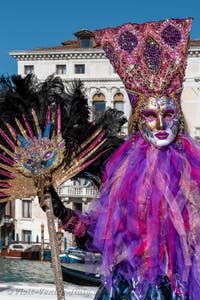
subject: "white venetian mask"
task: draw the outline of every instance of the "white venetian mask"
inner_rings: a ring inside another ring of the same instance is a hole
[[[150,98],[144,100],[140,108],[139,113],[139,119],[138,126],[142,136],[147,141],[151,144],[158,148],[166,147],[172,143],[175,139],[178,132],[179,125],[179,121],[178,110],[176,106],[175,101],[171,97],[163,96],[159,98],[150,97]]]

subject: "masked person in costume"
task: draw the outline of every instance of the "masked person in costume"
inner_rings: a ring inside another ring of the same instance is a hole
[[[79,242],[85,245],[87,249],[98,251],[102,254],[103,259],[101,270],[103,287],[98,292],[95,299],[186,299],[195,300],[199,298],[200,290],[200,224],[199,220],[200,206],[200,145],[191,138],[186,132],[180,100],[187,61],[187,53],[190,28],[193,20],[189,19],[169,19],[162,21],[139,24],[130,23],[114,28],[108,28],[94,32],[95,37],[104,50],[107,57],[122,80],[129,96],[132,108],[132,112],[129,125],[131,132],[129,139],[115,152],[106,165],[99,198],[93,202],[87,214],[81,215],[64,207],[52,187],[50,187],[53,198],[55,215],[62,220],[63,228],[75,234]]]

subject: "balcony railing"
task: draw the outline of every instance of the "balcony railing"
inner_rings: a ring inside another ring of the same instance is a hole
[[[98,190],[96,188],[92,187],[87,187],[77,186],[79,187],[73,186],[65,186],[60,188],[59,187],[58,192],[59,196],[63,198],[68,197],[88,198],[93,198],[97,197],[98,193]]]

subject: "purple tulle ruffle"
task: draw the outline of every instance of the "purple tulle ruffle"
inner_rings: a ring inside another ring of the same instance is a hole
[[[101,270],[104,282],[109,290],[112,285],[112,277],[113,271],[117,265],[120,273],[135,283],[135,291],[140,299],[144,299],[149,284],[158,284],[158,275],[164,274],[168,276],[176,293],[182,295],[188,291],[190,300],[198,299],[200,292],[200,223],[199,219],[200,211],[200,145],[187,136],[182,137],[183,150],[179,150],[175,144],[166,149],[159,150],[145,142],[138,133],[134,144],[130,139],[122,145],[120,149],[112,156],[107,165],[99,198],[93,203],[88,212],[83,218],[88,227],[88,232],[93,238],[93,244],[87,247],[102,253],[103,261]]]

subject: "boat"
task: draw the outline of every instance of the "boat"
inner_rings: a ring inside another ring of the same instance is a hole
[[[9,258],[22,259],[23,254],[30,246],[29,244],[17,243],[15,244],[11,244],[7,249],[3,249],[1,253],[1,257],[2,256],[6,258]],[[28,254],[29,253],[25,254],[28,255]]]
[[[98,253],[96,253],[88,252],[76,247],[71,247],[69,248],[59,255],[62,263],[100,263],[101,261],[101,255]]]
[[[63,253],[59,255],[61,263],[84,263],[84,258],[82,257],[77,256],[77,255],[65,253]]]
[[[19,251],[7,251],[7,249],[3,249],[1,253],[0,254],[2,257],[7,258],[22,259],[21,253],[23,252]]]
[[[85,286],[100,286],[101,284],[100,274],[98,273],[92,273],[78,270],[73,268],[69,268],[67,267],[62,265],[62,270],[63,280],[70,283]]]
[[[36,260],[40,260],[41,254],[41,246],[36,244],[34,245],[19,243],[15,243],[17,244],[11,244],[7,249],[3,249],[1,253],[1,256],[6,258],[23,259]],[[45,247],[44,252],[44,260],[46,261],[51,260],[50,253],[50,249],[47,249],[47,247]]]

